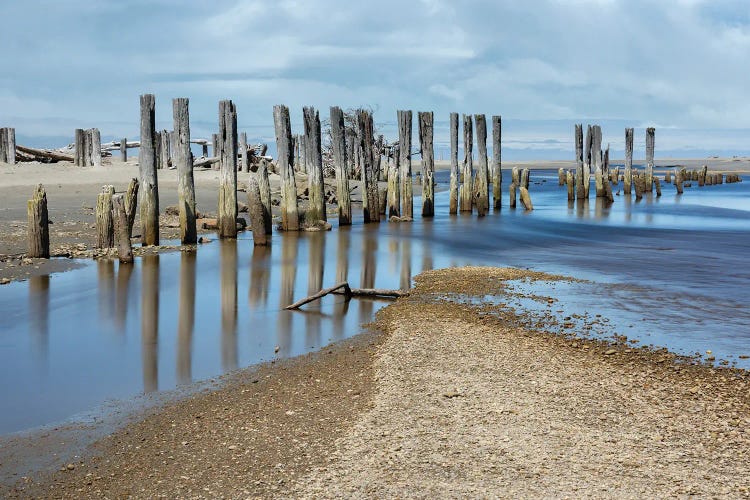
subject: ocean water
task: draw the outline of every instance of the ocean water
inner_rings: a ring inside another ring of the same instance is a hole
[[[585,203],[569,204],[555,172],[533,171],[531,190],[534,212],[507,208],[507,171],[503,209],[480,219],[475,215],[448,216],[448,191],[437,192],[435,218],[421,219],[421,199],[414,199],[415,222],[362,224],[361,213],[352,226],[321,233],[289,234],[275,232],[270,248],[253,248],[251,234],[243,234],[235,241],[215,241],[199,246],[197,252],[169,253],[137,259],[135,265],[123,266],[111,261],[90,262],[80,269],[0,287],[0,402],[0,435],[73,419],[104,404],[128,400],[141,394],[174,389],[268,360],[298,355],[355,334],[389,301],[357,299],[347,303],[341,296],[329,296],[298,311],[283,311],[282,307],[323,287],[345,280],[355,287],[406,288],[422,270],[461,265],[513,266],[583,278],[586,283],[517,283],[517,289],[550,295],[558,299],[551,314],[600,314],[608,321],[601,334],[616,333],[686,354],[712,352],[716,357],[746,368],[750,363],[739,356],[750,355],[750,266],[750,182],[687,188],[680,198],[672,186],[663,186],[663,196],[647,195],[639,203],[620,195],[609,208],[594,198]],[[437,172],[436,179],[440,188],[447,187],[447,172]],[[534,303],[518,303],[518,307],[534,309]]]

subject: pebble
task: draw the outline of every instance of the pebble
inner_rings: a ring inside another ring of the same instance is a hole
[[[603,354],[608,355],[613,355],[617,353],[618,352],[614,349],[609,349]]]
[[[71,471],[75,469],[75,465],[71,463],[68,463],[66,467],[67,470]]]
[[[0,285],[5,285],[10,283],[11,281],[10,279],[6,278],[0,278]]]

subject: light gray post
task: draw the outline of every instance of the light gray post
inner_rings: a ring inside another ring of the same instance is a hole
[[[188,98],[175,98],[173,102],[174,149],[175,153],[174,161],[176,165],[178,177],[178,206],[180,225],[181,240],[183,244],[197,244],[195,196],[193,169],[193,160],[190,145],[189,102]]]
[[[82,129],[75,129],[74,150],[74,164],[77,166],[84,166],[85,164],[84,160],[85,156],[85,131]]]
[[[450,139],[451,143],[450,176],[449,209],[449,214],[458,214],[459,187],[459,178],[460,176],[458,162],[458,113],[452,112],[450,115]]]
[[[463,182],[460,195],[460,210],[463,212],[472,212],[473,198],[472,200],[473,190],[473,127],[471,115],[463,115],[464,158],[463,165]]]
[[[492,117],[492,123],[493,141],[492,145],[493,151],[492,177],[493,193],[493,207],[496,211],[501,209],[502,191],[502,174],[501,151],[501,116],[496,115]]]
[[[93,128],[89,130],[90,138],[91,165],[95,167],[102,167],[101,146],[101,136],[100,132],[98,128]]]
[[[275,105],[274,110],[274,121],[277,146],[277,169],[281,178],[281,230],[295,231],[299,230],[299,216],[297,202],[297,193],[295,175],[293,167],[293,152],[291,148],[291,128],[288,108],[283,105]]]
[[[422,202],[423,200],[422,213],[422,217],[430,217],[434,216],[434,163],[433,130],[434,116],[432,112],[418,112],[421,158],[422,188]]]
[[[235,238],[237,233],[237,153],[238,145],[236,105],[230,100],[222,100],[219,104],[219,130],[220,170],[219,197],[217,221],[219,230],[219,237],[224,238]]]
[[[645,177],[646,189],[649,193],[653,191],[653,173],[654,163],[655,141],[655,128],[651,127],[646,129],[646,166]]]
[[[404,110],[402,111],[397,111],[397,115],[399,127],[399,160],[401,199],[401,217],[408,219],[413,219],[413,193],[411,163],[412,114],[411,110]]]
[[[239,133],[239,153],[241,160],[241,167],[244,172],[250,172],[249,163],[249,158],[247,140],[247,136],[246,132]]]
[[[114,227],[112,215],[112,211],[113,207],[112,200],[115,191],[113,185],[104,185],[97,199],[96,214],[97,248],[104,249],[112,248],[114,245]]]
[[[159,245],[159,202],[156,163],[155,132],[155,98],[153,94],[145,94],[140,97],[141,105],[140,145],[139,150],[140,200],[141,241],[143,246]]]
[[[352,221],[351,210],[351,203],[349,187],[349,181],[346,166],[346,151],[345,124],[342,110],[336,106],[330,107],[330,119],[333,157],[337,187],[337,195],[339,226],[346,225],[350,225]]]
[[[309,204],[305,219],[309,225],[315,224],[320,220],[326,221],[326,206],[324,194],[324,186],[322,160],[321,129],[318,111],[311,107],[303,107],[303,114],[305,141],[305,163],[308,174],[308,182]]]
[[[122,162],[127,162],[127,140],[126,138],[122,138],[120,142],[120,148],[121,158]]]
[[[263,207],[263,218],[266,234],[272,234],[272,209],[270,184],[268,172],[268,160],[262,158],[259,163],[257,173],[259,185],[260,197]]]

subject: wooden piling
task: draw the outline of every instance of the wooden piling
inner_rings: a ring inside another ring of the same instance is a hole
[[[568,170],[566,174],[567,194],[569,200],[575,200],[576,194],[575,176],[574,176],[572,171]]]
[[[400,196],[399,173],[399,153],[397,150],[393,156],[393,160],[388,162],[387,193],[387,209],[386,214],[389,221],[391,217],[400,217]]]
[[[327,221],[324,191],[323,169],[322,162],[321,129],[319,114],[313,107],[303,107],[303,115],[305,142],[305,164],[308,175],[308,191],[309,201],[305,219],[308,224],[315,224],[318,220]]]
[[[527,188],[521,185],[520,190],[520,200],[526,211],[532,211],[533,207],[531,199],[529,192]]]
[[[140,97],[141,111],[140,122],[139,172],[140,178],[140,196],[139,201],[140,207],[141,241],[143,246],[154,245],[159,245],[159,203],[156,161],[155,136],[155,98],[153,94],[145,94]]]
[[[412,113],[410,110],[401,110],[397,112],[399,128],[399,157],[401,212],[401,217],[407,219],[413,219],[413,193],[411,163]]]
[[[112,200],[115,191],[113,185],[105,185],[97,198],[96,213],[97,248],[104,249],[112,248],[114,245],[114,228],[112,214],[112,209],[113,205]]]
[[[85,157],[85,131],[82,129],[75,129],[74,146],[74,164],[80,167],[85,165],[84,159]]]
[[[610,204],[614,202],[611,183],[610,179],[609,164],[609,144],[608,144],[603,156],[603,162],[601,170],[603,176],[602,180],[604,191],[604,196]]]
[[[239,134],[239,151],[238,153],[241,160],[241,164],[239,168],[246,173],[250,172],[250,167],[249,154],[247,140],[247,132],[243,132]]]
[[[122,138],[120,142],[120,147],[121,161],[126,163],[128,158],[127,153],[127,140],[126,138]]]
[[[236,105],[230,100],[222,100],[219,104],[219,148],[220,152],[219,197],[217,219],[220,238],[234,238],[237,234],[237,151],[238,147],[237,116]]]
[[[643,194],[645,187],[644,174],[637,174],[633,176],[633,181],[635,188],[635,197],[636,201],[642,199]]]
[[[272,212],[271,191],[268,170],[268,159],[262,158],[258,164],[257,173],[256,171],[259,184],[260,197],[263,207],[263,216],[264,226],[266,234],[272,234]]]
[[[5,162],[12,165],[16,163],[16,145],[15,128],[7,127],[9,128],[0,128],[0,162]]]
[[[184,245],[197,243],[196,213],[195,192],[193,170],[193,159],[190,146],[189,99],[185,98],[175,98],[173,104],[174,150],[175,154],[174,163],[176,167],[178,176],[178,206],[180,226],[181,241]]]
[[[422,194],[422,217],[434,217],[434,161],[433,130],[434,116],[432,112],[418,112],[421,160]]]
[[[655,176],[653,176],[653,180],[656,192],[656,196],[659,197],[662,195],[661,186],[660,180]]]
[[[478,153],[478,162],[474,184],[474,201],[479,216],[485,216],[489,210],[489,182],[488,161],[486,141],[487,135],[486,119],[484,114],[475,114],[474,118],[476,126],[476,134]]]
[[[665,172],[664,178],[664,182],[667,184],[671,184],[672,182],[672,178],[670,169]]]
[[[299,215],[297,203],[297,193],[295,175],[293,168],[293,152],[291,148],[292,138],[288,107],[277,104],[274,108],[274,121],[277,146],[277,169],[281,178],[281,229],[287,231],[299,231]]]
[[[98,128],[93,128],[88,131],[90,138],[90,144],[91,166],[98,167],[102,167],[101,146],[101,136],[100,132]]]
[[[134,223],[138,199],[139,186],[140,184],[137,178],[132,178],[129,184],[124,200],[128,226],[128,233],[129,237],[132,237],[132,230]]]
[[[202,155],[204,158],[208,158],[209,156],[208,144],[207,142],[203,144],[202,145]]]
[[[219,134],[215,133],[213,133],[211,137],[212,145],[212,156],[217,157],[221,156],[220,155],[220,147]]]
[[[450,176],[449,207],[449,214],[458,214],[459,189],[459,177],[458,154],[458,113],[452,112],[450,116]]]
[[[516,194],[517,190],[517,185],[515,181],[514,181],[510,184],[509,189],[509,207],[514,209],[515,207],[516,209],[516,202],[517,198]]]
[[[248,204],[248,209],[250,221],[250,225],[253,236],[253,242],[254,246],[266,246],[269,242],[267,235],[264,219],[264,208],[262,200],[259,180],[256,172],[250,174],[247,186]]]
[[[492,117],[493,144],[492,142],[493,154],[492,174],[491,178],[493,189],[493,207],[496,211],[501,209],[502,191],[502,173],[501,150],[501,116],[496,115]]]
[[[464,156],[462,173],[463,175],[463,182],[460,194],[460,210],[463,212],[472,212],[473,208],[473,127],[471,115],[463,115]]]
[[[631,195],[632,185],[633,142],[634,136],[634,128],[625,128],[625,151],[624,184],[623,188],[626,195]]]
[[[699,187],[703,187],[705,185],[707,174],[708,169],[707,165],[703,165],[700,171],[698,179],[699,185]]]
[[[134,261],[128,226],[128,218],[125,206],[125,198],[123,194],[119,194],[112,197],[112,209],[113,231],[114,238],[118,251],[118,256],[120,263],[131,263]]]
[[[346,151],[345,124],[342,110],[336,106],[330,107],[330,118],[333,158],[334,162],[337,189],[336,191],[339,226],[348,225],[352,224],[351,203],[349,182],[346,165]]]
[[[519,187],[524,187],[528,190],[530,183],[530,171],[528,168],[524,168],[520,170],[520,182]]]
[[[583,176],[584,198],[588,199],[590,194],[590,175],[592,170],[593,160],[593,146],[592,148],[594,134],[592,125],[588,125],[587,130],[585,146],[585,153],[584,160],[585,162]]]
[[[595,179],[596,197],[604,197],[605,195],[603,181],[604,174],[603,169],[602,137],[601,128],[598,124],[597,125],[592,126],[592,133],[591,156],[592,167],[595,174]]]
[[[582,124],[575,124],[575,137],[576,159],[576,176],[575,180],[576,188],[576,199],[584,199],[586,194],[584,186],[584,173],[583,144],[583,139]]]
[[[42,184],[38,184],[31,198],[27,202],[28,242],[28,247],[27,256],[31,258],[50,258],[49,243],[49,233],[48,224],[49,224],[46,193]]]
[[[655,130],[652,126],[646,129],[646,163],[645,176],[646,190],[652,193],[654,160],[655,140]]]
[[[678,196],[683,194],[683,173],[681,169],[677,169],[675,175],[675,185]]]
[[[558,186],[562,186],[566,184],[567,180],[565,171],[562,167],[558,169]]]
[[[378,181],[374,156],[375,156],[373,130],[373,123],[372,114],[368,111],[360,108],[357,112],[358,138],[358,152],[360,160],[361,170],[361,180],[362,198],[364,218],[365,223],[380,221],[379,199],[378,188]]]

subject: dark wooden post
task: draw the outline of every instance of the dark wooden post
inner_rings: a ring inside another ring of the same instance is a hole
[[[104,249],[112,248],[114,245],[114,229],[112,215],[112,198],[115,191],[113,185],[105,185],[97,198],[96,214],[97,248]]]
[[[28,241],[28,251],[27,256],[31,258],[49,258],[50,254],[49,247],[49,235],[48,224],[49,224],[46,193],[41,183],[36,188],[31,199],[27,201]]]
[[[128,233],[129,237],[132,237],[132,228],[133,228],[138,200],[139,182],[137,178],[132,178],[129,184],[124,200],[128,226]]]
[[[458,128],[459,122],[458,117],[458,113],[452,112],[450,115],[450,139],[451,143],[450,176],[449,209],[449,214],[458,214],[459,190],[459,177],[460,177],[458,161]]]
[[[375,171],[374,154],[373,120],[370,112],[359,108],[357,112],[358,138],[359,143],[358,152],[360,157],[362,188],[362,198],[364,217],[364,222],[380,222],[380,217],[378,187],[377,172]]]
[[[461,187],[460,200],[460,210],[463,212],[472,212],[473,206],[473,129],[472,115],[463,115],[464,156],[462,173],[463,175],[463,182]]]
[[[295,175],[293,168],[293,152],[291,148],[292,138],[288,107],[277,104],[274,108],[274,121],[277,146],[277,167],[281,180],[281,230],[294,231],[299,230],[299,216],[297,202],[297,193]]]
[[[593,156],[593,127],[588,124],[585,145],[585,154],[584,159],[585,163],[583,175],[584,194],[584,198],[588,200],[590,193],[590,176],[592,168]]]
[[[518,186],[514,180],[510,185],[509,188],[509,207],[512,208],[516,208],[517,198],[517,188]]]
[[[584,185],[584,168],[583,145],[583,137],[582,124],[576,124],[575,129],[576,164],[576,177],[575,181],[576,187],[576,199],[584,199],[586,196]]]
[[[122,138],[120,142],[120,148],[121,158],[122,162],[127,162],[127,140],[126,138]]]
[[[433,136],[434,116],[432,112],[418,112],[420,141],[421,159],[422,187],[422,217],[430,217],[434,216],[434,157]]]
[[[493,207],[496,211],[501,209],[502,191],[502,174],[501,151],[501,116],[492,116],[493,145],[492,143],[493,153],[492,178],[493,192]]]
[[[114,238],[116,242],[118,250],[118,258],[121,263],[133,263],[133,255],[128,226],[127,214],[125,208],[125,203],[123,194],[119,194],[112,197],[112,210],[113,230]]]
[[[241,164],[240,168],[245,172],[250,172],[249,156],[247,140],[247,136],[246,132],[239,133],[239,155],[241,159]]]
[[[651,193],[653,189],[653,175],[654,161],[655,139],[655,128],[650,127],[646,129],[646,167],[645,176],[646,190]]]
[[[206,142],[202,144],[202,155],[203,157],[208,158],[208,142]]]
[[[330,107],[330,118],[333,156],[335,171],[337,191],[337,198],[339,226],[346,225],[350,225],[352,221],[350,192],[346,164],[346,151],[345,124],[342,110],[336,106]]]
[[[193,172],[193,159],[190,147],[189,100],[185,98],[175,98],[173,102],[173,114],[175,162],[178,176],[178,206],[181,238],[182,244],[197,244],[196,213],[195,192]]]
[[[399,158],[401,210],[401,217],[408,219],[413,219],[413,193],[411,163],[412,116],[411,110],[401,110],[397,112],[399,128]]]
[[[324,185],[322,159],[321,128],[318,111],[311,107],[303,107],[303,113],[305,140],[305,161],[308,178],[309,205],[305,218],[308,225],[316,224],[319,220],[326,221],[326,205],[324,191]]]
[[[602,164],[602,140],[601,129],[599,125],[593,125],[592,131],[591,160],[595,176],[596,197],[604,197],[605,195],[603,181],[604,174]]]
[[[74,164],[77,166],[85,166],[85,131],[82,129],[75,129],[74,150]]]
[[[629,195],[631,194],[632,179],[633,179],[632,171],[633,149],[634,128],[625,128],[625,155],[624,188],[624,194]]]
[[[485,216],[489,210],[489,197],[488,186],[489,182],[488,161],[486,141],[487,135],[486,119],[484,114],[476,114],[474,118],[476,126],[476,130],[478,153],[478,162],[474,186],[474,201],[479,216]]]
[[[224,238],[236,238],[237,230],[237,153],[238,145],[236,105],[230,100],[222,100],[219,104],[219,148],[220,152],[219,197],[217,221],[219,230],[219,237]]]
[[[154,245],[159,245],[159,202],[156,163],[155,136],[155,98],[153,94],[145,94],[140,97],[141,103],[141,115],[139,161],[140,187],[140,205],[141,241],[143,246]]]
[[[248,193],[248,199],[249,213],[254,246],[265,246],[269,243],[265,226],[264,213],[265,209],[262,203],[260,186],[257,173],[251,173],[249,177],[247,193]]]
[[[220,153],[219,134],[214,133],[211,137],[212,143],[212,156],[215,157],[220,157]]]

